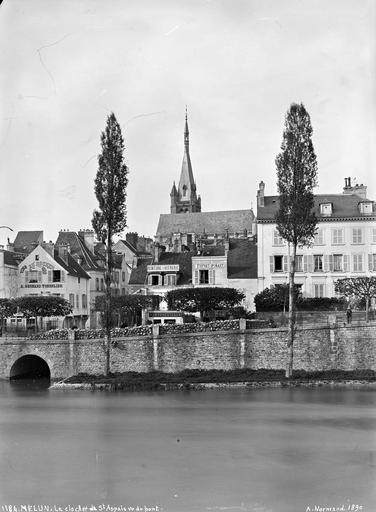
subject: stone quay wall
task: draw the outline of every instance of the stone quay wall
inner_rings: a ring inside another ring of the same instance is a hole
[[[116,338],[116,346],[111,347],[111,372],[136,371],[134,372],[149,372],[155,370],[167,372],[177,372],[187,369],[217,369],[232,370],[245,368],[256,369],[285,369],[287,350],[286,350],[287,328],[263,329],[245,329],[245,323],[241,321],[237,329],[219,330],[200,332],[182,332],[161,334],[159,325],[154,326],[149,334],[142,336],[130,336]],[[336,369],[345,370],[356,370],[363,369],[376,370],[376,326],[367,324],[348,326],[300,327],[297,331],[294,349],[294,369],[313,371]],[[49,366],[52,380],[64,379],[77,373],[102,374],[104,367],[104,339],[75,339],[74,333],[66,340],[37,340],[17,338],[12,339],[0,338],[0,378],[5,379],[9,378],[11,368],[15,361],[25,355],[37,355],[46,361]]]

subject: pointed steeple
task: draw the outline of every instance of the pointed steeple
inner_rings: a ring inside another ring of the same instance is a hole
[[[196,190],[196,186],[193,175],[192,167],[189,150],[189,130],[188,125],[187,106],[186,108],[185,115],[184,138],[184,152],[180,177],[179,184],[177,189],[176,200],[171,202],[171,213],[196,212],[201,212],[201,199],[197,197]],[[174,186],[171,195],[170,193],[172,199],[173,197]]]
[[[188,126],[187,111],[187,107],[186,105],[185,116],[185,122],[184,139],[184,145],[188,152],[189,152],[189,131]]]

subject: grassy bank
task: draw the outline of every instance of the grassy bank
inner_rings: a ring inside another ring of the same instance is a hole
[[[301,370],[294,371],[292,379],[286,379],[284,370],[272,370],[266,369],[252,370],[248,369],[236,370],[187,370],[177,373],[167,373],[156,371],[145,373],[129,372],[110,374],[109,376],[99,375],[78,374],[65,380],[65,384],[107,385],[114,389],[131,390],[142,390],[165,389],[167,385],[180,385],[185,386],[189,389],[191,385],[202,384],[253,383],[273,382],[288,383],[328,381],[340,382],[349,381],[359,381],[376,382],[376,372],[371,370],[361,370],[349,371],[335,370],[315,372],[308,372]]]

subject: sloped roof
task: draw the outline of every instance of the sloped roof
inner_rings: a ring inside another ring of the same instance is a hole
[[[230,239],[228,257],[228,279],[246,279],[257,278],[257,246],[255,240],[237,239]]]
[[[66,270],[70,275],[81,278],[90,279],[90,275],[85,271],[71,255],[71,254],[67,253],[67,263],[59,256],[57,249],[54,252],[54,260]]]
[[[226,211],[206,212],[162,214],[160,216],[156,236],[165,237],[169,237],[173,233],[220,234],[225,234],[227,230],[230,233],[240,233],[246,230],[250,232],[252,229],[252,222],[254,218],[253,210],[238,210]]]
[[[81,266],[86,270],[100,270],[103,268],[97,262],[97,258],[88,248],[84,242],[78,234],[74,232],[66,231],[60,231],[58,237],[56,241],[56,245],[63,244],[69,244],[70,248],[70,253],[73,255],[77,255],[81,257],[83,261],[82,260]]]
[[[359,218],[368,218],[376,215],[375,204],[373,207],[373,215],[366,215],[361,213],[358,206],[360,202],[371,202],[367,199],[364,199],[355,194],[325,194],[321,195],[315,195],[314,200],[314,211],[318,219],[323,220],[340,219],[352,217]],[[279,207],[279,196],[264,196],[264,207],[257,207],[257,222],[269,222],[274,220]],[[322,215],[320,212],[320,203],[332,203],[332,215]]]
[[[15,239],[14,243],[14,247],[16,252],[29,253],[39,244],[43,242],[43,231],[19,231]]]
[[[202,250],[200,254],[200,256],[224,256],[225,254],[225,247],[222,245],[205,245]]]
[[[130,243],[126,240],[124,239],[118,240],[121,242],[132,252],[137,256],[138,256],[138,250]]]
[[[18,267],[19,262],[26,257],[24,256],[26,255],[22,254],[18,253],[18,254],[12,251],[3,250],[4,256],[4,264],[6,265]]]
[[[194,254],[190,252],[176,253],[165,252],[161,254],[160,258],[157,264],[160,265],[179,265],[179,271],[177,283],[178,285],[189,284],[192,279],[192,257]],[[129,281],[129,285],[141,285],[146,284],[147,278],[147,266],[153,264],[153,258],[149,257],[139,261],[137,267],[132,270]]]

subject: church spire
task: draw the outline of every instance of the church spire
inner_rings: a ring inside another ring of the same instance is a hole
[[[188,126],[187,111],[187,107],[186,105],[185,114],[185,122],[184,139],[184,144],[185,148],[189,151],[189,131]]]
[[[172,200],[171,209],[171,213],[194,212],[201,212],[201,201],[200,197],[197,197],[196,190],[196,185],[194,180],[189,150],[189,134],[188,123],[187,108],[186,106],[185,115],[184,138],[184,152],[179,184],[177,190],[176,201]]]

